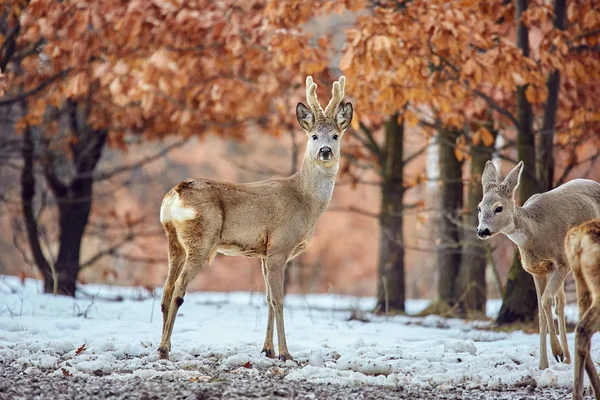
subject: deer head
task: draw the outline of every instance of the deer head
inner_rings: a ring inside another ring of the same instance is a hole
[[[317,99],[316,92],[317,85],[313,81],[312,77],[308,76],[306,80],[306,90],[308,107],[299,101],[296,108],[297,120],[308,136],[307,153],[309,160],[323,167],[331,167],[338,164],[340,153],[340,147],[339,142],[345,130],[350,124],[353,114],[353,108],[351,102],[343,103],[345,80],[344,75],[333,83],[332,97],[324,112]]]
[[[483,198],[478,207],[478,216],[479,224],[477,228],[477,236],[481,239],[487,239],[492,237],[499,233],[505,233],[510,232],[514,229],[515,197],[515,193],[520,181],[520,177],[523,170],[523,162],[521,161],[515,166],[501,183],[499,175],[496,169],[491,161],[487,161],[482,175],[483,193]]]

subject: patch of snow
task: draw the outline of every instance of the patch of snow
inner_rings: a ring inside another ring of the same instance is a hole
[[[308,362],[310,366],[322,368],[325,367],[325,362],[324,364],[323,358],[320,352],[318,351],[314,351],[316,352],[313,352],[308,361]]]
[[[305,295],[288,295],[285,299],[285,315],[288,347],[296,361],[281,362],[261,354],[266,329],[267,309],[263,293],[188,293],[175,323],[170,361],[158,360],[157,349],[161,339],[162,323],[159,297],[153,298],[146,289],[86,285],[76,299],[42,294],[40,282],[28,279],[23,286],[17,277],[0,277],[0,359],[32,375],[51,372],[55,375],[98,375],[117,380],[163,376],[181,379],[211,379],[205,374],[211,370],[226,369],[232,372],[255,374],[262,369],[272,374],[285,375],[285,379],[348,385],[367,384],[393,387],[407,385],[450,390],[458,385],[468,388],[501,388],[535,381],[538,387],[571,387],[573,373],[572,366],[558,363],[549,355],[550,369],[538,370],[539,338],[537,334],[495,332],[486,330],[492,322],[448,319],[437,316],[418,317],[402,316],[381,317],[369,315],[369,323],[348,319],[352,310],[370,311],[376,305],[375,299],[329,294]],[[417,314],[429,304],[428,300],[408,300],[405,305],[409,314]],[[500,300],[490,300],[487,307],[487,315],[494,318],[500,307]],[[569,321],[577,321],[577,307],[568,304],[566,314]],[[591,355],[595,362],[600,362],[600,352],[594,336]],[[570,333],[567,338],[574,357],[574,334]]]

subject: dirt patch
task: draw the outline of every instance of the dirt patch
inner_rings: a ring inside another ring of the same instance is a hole
[[[469,389],[458,387],[447,387],[442,389],[411,387],[399,387],[389,388],[365,385],[357,386],[343,386],[328,384],[318,384],[286,380],[283,374],[277,375],[268,370],[253,369],[229,371],[208,371],[205,377],[198,379],[186,379],[169,376],[159,376],[147,379],[133,378],[124,380],[114,375],[100,377],[96,376],[53,376],[44,370],[33,374],[0,362],[0,399],[37,399],[41,400],[104,399],[162,399],[189,399],[206,400],[229,399],[266,399],[270,400],[291,399],[298,400],[311,399],[344,400],[350,399],[369,400],[415,399],[430,400],[486,399],[515,400],[556,400],[569,398],[571,391],[567,389],[542,389],[531,386],[498,390]]]

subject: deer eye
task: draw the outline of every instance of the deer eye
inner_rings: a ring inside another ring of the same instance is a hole
[[[478,205],[477,210],[477,212],[480,213],[481,211],[481,209]]]
[[[333,135],[333,140],[338,140],[339,136],[336,134],[337,135]]]
[[[503,211],[503,207],[501,206],[499,206],[495,208],[494,212],[497,213],[501,213]]]
[[[315,140],[319,139],[318,138],[318,136],[316,135],[312,135],[312,139]]]

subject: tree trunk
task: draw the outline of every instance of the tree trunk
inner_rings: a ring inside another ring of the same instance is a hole
[[[485,243],[477,238],[475,232],[478,222],[477,207],[483,196],[483,191],[481,180],[486,161],[491,159],[494,148],[493,143],[486,148],[482,140],[479,144],[471,146],[471,163],[470,180],[468,186],[468,211],[463,217],[463,244],[458,282],[459,306],[460,313],[466,317],[477,317],[485,315],[486,299],[486,283],[485,274],[487,262]],[[485,126],[493,135],[495,140],[496,133],[493,129],[493,122]]]
[[[59,241],[59,251],[55,266],[57,277],[57,294],[72,296],[75,295],[77,277],[80,267],[80,253],[82,240],[86,225],[87,225],[91,208],[91,203],[92,189],[91,185],[85,185],[72,192],[72,199],[63,199],[59,206],[59,226],[60,230]],[[48,292],[47,282],[45,282],[44,289]]]
[[[440,166],[440,189],[439,193],[440,199],[440,217],[438,225],[436,260],[439,272],[438,289],[438,299],[441,305],[453,306],[456,302],[458,295],[456,285],[460,266],[461,254],[461,244],[459,220],[459,213],[463,206],[462,164],[455,155],[455,144],[459,132],[443,128],[438,131]]]
[[[64,183],[57,174],[55,163],[55,158],[48,141],[45,142],[45,154],[42,161],[47,183],[58,203],[59,221],[59,252],[54,266],[57,280],[56,285],[57,294],[75,296],[77,278],[80,267],[80,252],[83,235],[88,222],[92,203],[94,178],[93,173],[100,159],[108,134],[104,131],[97,131],[90,129],[87,125],[87,110],[75,102],[66,106],[71,126],[71,131],[75,137],[71,145],[72,157],[75,173],[70,182]],[[44,278],[44,289],[45,293],[51,293],[54,284],[53,280],[47,279],[48,274],[42,270],[46,267],[38,265]]]
[[[516,254],[509,272],[503,303],[496,322],[502,324],[517,322],[531,321],[537,314],[537,298],[532,276],[522,268],[518,254]],[[516,105],[518,125],[517,146],[518,158],[524,162],[524,168],[518,191],[519,202],[522,204],[537,191],[535,148],[535,140],[533,132],[533,117],[531,105],[525,95],[526,86],[518,86],[516,92]],[[520,21],[522,13],[527,9],[528,0],[516,0],[517,44],[525,56],[529,56],[528,28]]]
[[[542,124],[542,128],[539,134],[539,139],[538,146],[539,156],[537,164],[537,176],[539,184],[539,191],[544,192],[553,189],[554,175],[553,138],[554,138],[556,117],[558,105],[558,99],[560,84],[560,74],[558,70],[552,70],[549,74],[547,80],[548,97],[545,104]],[[554,11],[553,24],[556,29],[561,30],[565,30],[566,20],[566,0],[554,0]]]
[[[403,145],[404,127],[403,123],[398,123],[398,114],[393,114],[385,124],[385,163],[381,166],[382,186],[382,199],[380,217],[380,248],[378,274],[378,284],[376,312],[405,312],[405,288],[403,222],[403,198],[405,191],[403,184]]]
[[[40,245],[37,217],[34,211],[34,201],[36,186],[35,174],[33,165],[34,159],[35,149],[32,130],[28,125],[24,130],[23,135],[23,145],[22,149],[23,165],[21,173],[21,200],[28,242],[32,253],[33,259],[41,273],[45,284],[45,293],[53,293],[54,283],[52,268],[44,255]]]

